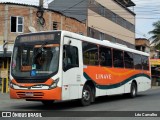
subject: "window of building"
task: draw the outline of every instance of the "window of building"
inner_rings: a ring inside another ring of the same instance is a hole
[[[122,19],[122,26],[125,28],[127,28],[127,24],[128,22],[124,19]]]
[[[86,30],[88,30],[88,36],[93,38],[106,40],[110,41],[114,43],[119,43],[120,40],[122,45],[123,44],[131,48],[135,49],[135,46],[132,44],[124,41],[120,39],[114,37],[108,34],[104,33],[104,34],[104,38],[102,37],[103,35],[99,35],[101,34],[100,31],[93,29],[95,28],[90,28],[90,27]]]
[[[116,22],[117,18],[116,19],[116,14],[114,13],[112,13],[112,21]]]
[[[147,56],[142,56],[142,62],[143,70],[149,70],[149,61]]]
[[[115,37],[111,37],[111,40],[113,43],[117,43],[117,39]]]
[[[107,66],[112,67],[112,53],[111,48],[103,47],[99,47],[99,57],[100,65],[103,66]]]
[[[103,6],[99,4],[98,10],[99,8],[99,13],[101,16],[105,16],[105,7],[103,7]]]
[[[11,32],[18,32],[19,33],[23,32],[23,23],[24,25],[23,19],[25,18],[18,16],[15,17],[11,16],[11,22],[10,20],[11,24]]]
[[[127,27],[129,30],[134,32],[135,30],[135,25],[131,24],[133,23],[127,22]]]
[[[100,40],[104,40],[105,38],[105,34],[101,32],[99,34],[99,38]]]
[[[54,20],[53,25],[53,30],[58,30],[58,22],[55,22]]]
[[[110,20],[112,20],[112,12],[108,9],[106,9],[105,12],[105,17],[109,19]]]
[[[83,42],[83,63],[86,65],[98,65],[99,64],[98,61],[98,46],[95,44],[90,43],[86,42]]]
[[[95,37],[95,33],[92,29],[91,31],[91,34],[90,34],[93,39]]]
[[[129,52],[124,52],[124,60],[125,68],[134,68],[133,54]]]
[[[114,67],[118,67],[123,68],[124,66],[123,53],[123,51],[119,50],[113,49],[113,63]]]
[[[134,55],[134,63],[135,69],[142,69],[142,64],[141,55],[135,54]]]

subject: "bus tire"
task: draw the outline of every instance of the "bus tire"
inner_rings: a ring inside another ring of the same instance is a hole
[[[43,105],[48,106],[53,105],[54,101],[55,100],[45,100],[41,101],[43,103]]]
[[[82,95],[82,97],[80,101],[82,106],[86,106],[90,105],[92,100],[93,94],[90,86],[89,85],[85,85],[83,88]]]
[[[137,95],[137,84],[136,86],[135,82],[132,82],[131,86],[130,95],[131,98],[135,98]]]

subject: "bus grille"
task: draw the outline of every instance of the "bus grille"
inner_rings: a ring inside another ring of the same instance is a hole
[[[47,79],[16,79],[16,82],[19,83],[43,83],[47,81]]]
[[[30,96],[26,95],[26,92],[17,92],[17,96],[20,98],[42,98],[44,95],[44,93],[40,92],[32,92],[33,94],[33,96]]]

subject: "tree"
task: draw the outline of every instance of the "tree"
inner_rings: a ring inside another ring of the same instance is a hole
[[[152,41],[153,39],[152,43],[160,43],[160,20],[158,21],[153,23],[153,25],[154,29],[148,33],[151,34],[154,36],[151,36]]]

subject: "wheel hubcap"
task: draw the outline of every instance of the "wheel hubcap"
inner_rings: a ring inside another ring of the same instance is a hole
[[[86,101],[90,99],[90,95],[89,91],[85,90],[84,89],[83,96],[84,100],[86,100]]]
[[[132,91],[134,97],[136,95],[136,91],[134,87],[133,89],[133,93]]]

